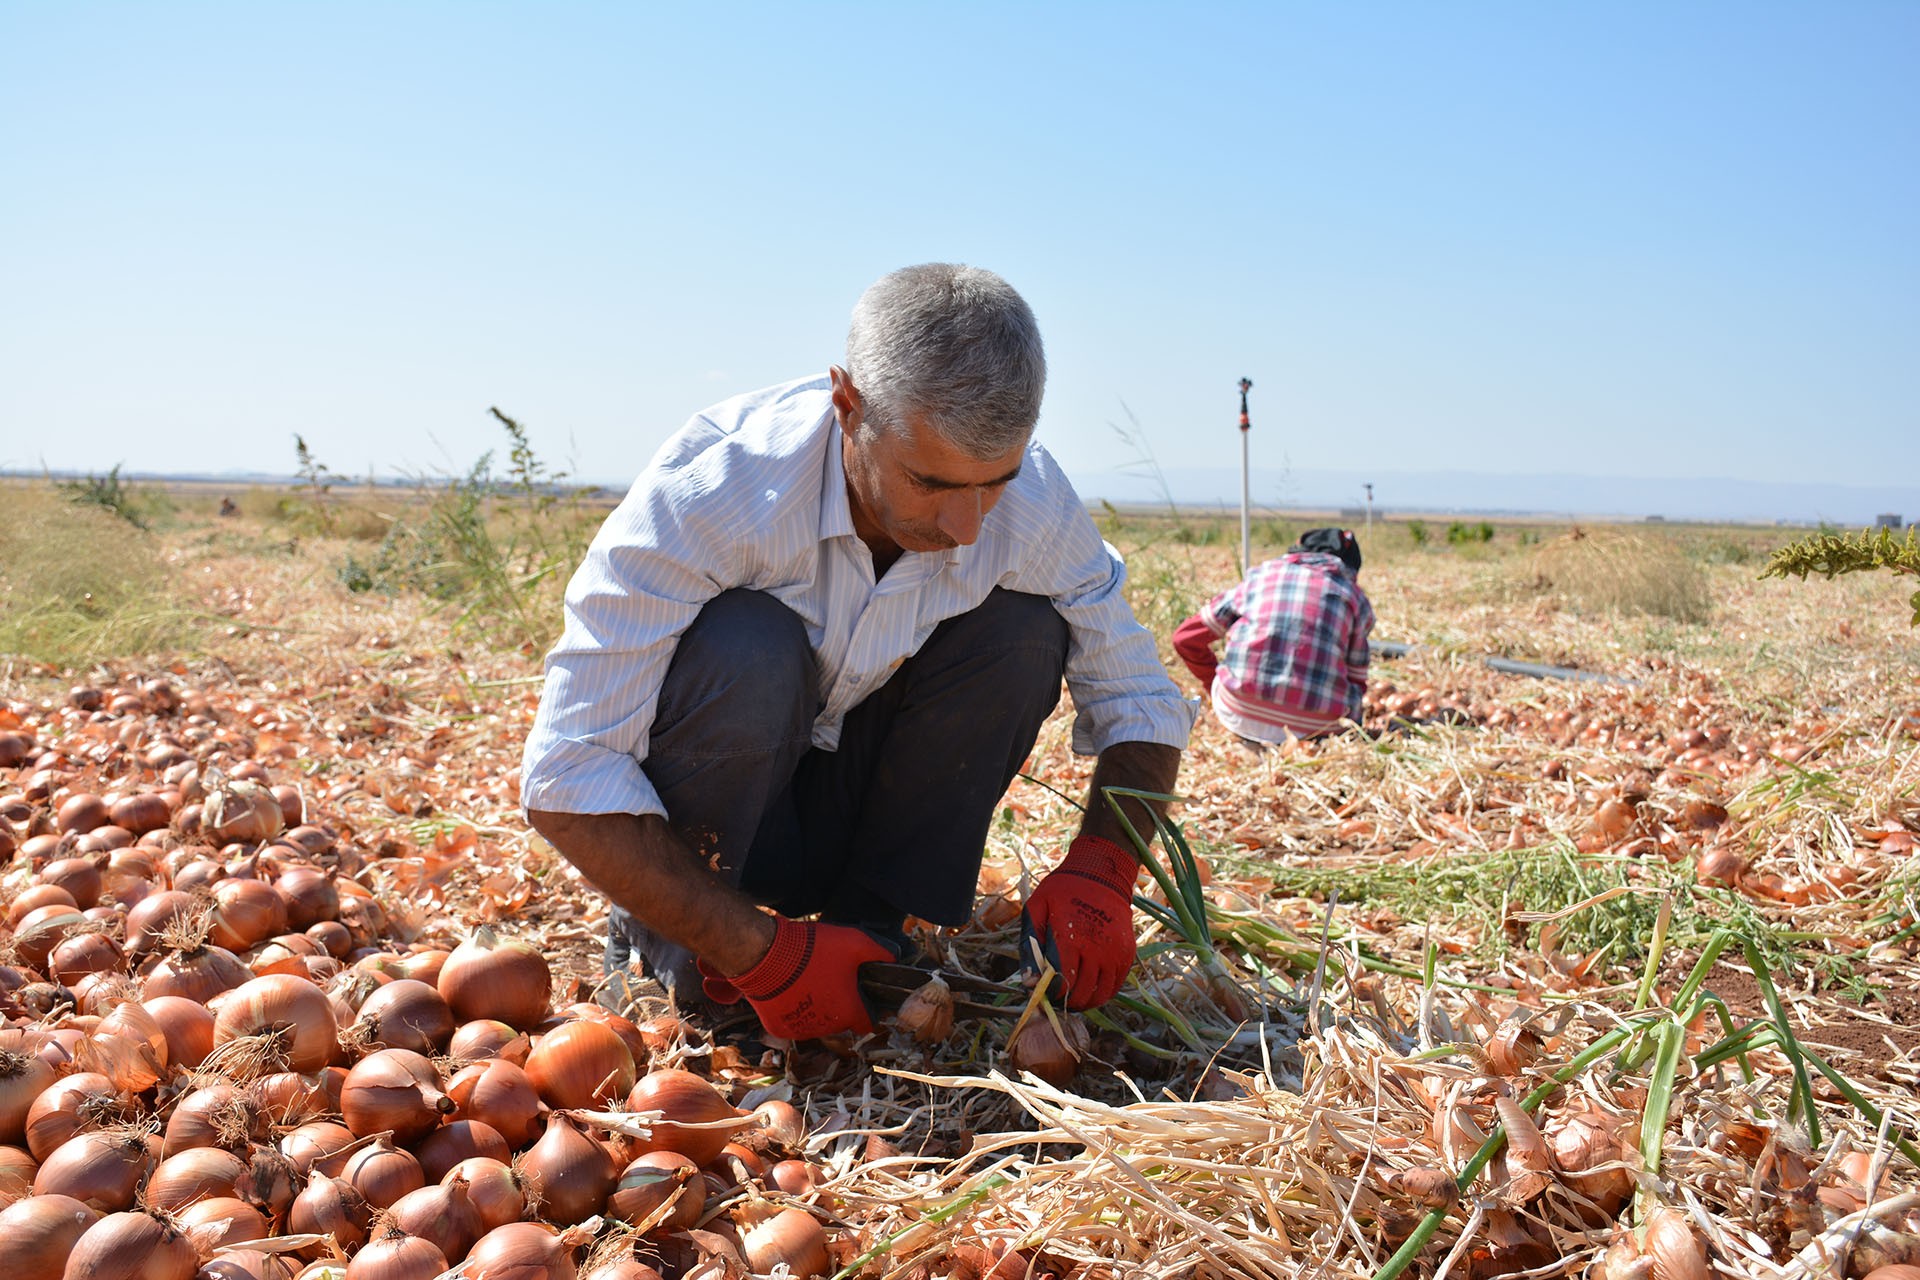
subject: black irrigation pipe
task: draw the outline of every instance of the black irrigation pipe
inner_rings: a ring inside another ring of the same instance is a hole
[[[1489,656],[1481,659],[1483,665],[1497,672],[1531,677],[1581,681],[1639,687],[1641,681],[1596,672]],[[1369,641],[1370,652],[1374,657],[1388,659],[1406,657],[1416,646],[1408,643],[1388,641]]]

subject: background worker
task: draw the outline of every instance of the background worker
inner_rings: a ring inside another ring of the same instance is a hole
[[[1174,631],[1173,648],[1207,693],[1216,718],[1236,735],[1257,743],[1273,744],[1325,734],[1359,721],[1369,668],[1368,643],[1374,620],[1370,602],[1357,581],[1363,558],[1352,532],[1335,528],[1311,529],[1283,555],[1260,564],[1237,586],[1215,597]],[[1215,657],[1215,645],[1225,640],[1225,660]]]
[[[603,527],[567,591],[565,632],[547,659],[547,681],[523,759],[523,802],[531,822],[612,901],[609,968],[635,960],[684,1001],[699,989],[723,1003],[745,996],[770,1034],[796,1039],[872,1027],[856,982],[859,964],[895,958],[905,915],[954,926],[970,918],[983,846],[997,805],[1067,683],[1075,701],[1074,749],[1098,756],[1092,785],[1170,791],[1192,715],[1123,598],[1124,568],[1049,455],[1032,440],[1046,375],[1038,327],[1024,300],[996,274],[934,263],[893,273],[866,290],[854,311],[844,368],[729,399],[702,412],[665,444]],[[1090,800],[1080,833],[1026,903],[1034,934],[1056,957],[1068,1004],[1083,1009],[1112,998],[1135,959],[1130,897],[1139,865],[1108,805]],[[1150,832],[1152,818],[1135,804],[1134,824]]]

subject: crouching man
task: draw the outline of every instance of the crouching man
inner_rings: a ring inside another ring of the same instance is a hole
[[[859,965],[899,955],[906,915],[953,926],[968,919],[991,817],[1067,682],[1075,703],[1074,749],[1098,756],[1092,785],[1171,791],[1192,715],[1121,595],[1125,572],[1054,461],[1033,439],[1046,374],[1040,335],[1030,308],[1004,280],[984,270],[936,263],[897,271],[868,288],[854,311],[844,367],[736,397],[701,412],[664,445],[602,528],[567,591],[564,635],[547,658],[545,691],[523,757],[523,802],[533,825],[611,900],[609,972],[636,962],[682,999],[748,1000],[769,1034],[795,1039],[873,1029],[856,981]],[[1034,936],[1055,955],[1069,1006],[1099,1006],[1117,993],[1136,956],[1131,896],[1139,863],[1109,806],[1091,801],[1081,830],[1026,904]]]
[[[1370,600],[1357,583],[1363,556],[1352,532],[1335,528],[1310,529],[1286,554],[1257,565],[1239,585],[1218,595],[1178,626],[1171,646],[1208,695],[1220,723],[1251,744],[1277,744],[1339,732],[1360,723],[1370,661],[1369,637],[1375,620]],[[1213,650],[1224,639],[1224,662]]]

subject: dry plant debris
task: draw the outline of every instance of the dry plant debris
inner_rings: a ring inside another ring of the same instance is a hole
[[[999,1026],[964,1019],[929,1045],[898,1029],[863,1045],[807,1046],[755,1060],[692,1033],[662,1051],[726,1083],[743,1106],[783,1098],[803,1108],[819,1184],[772,1199],[805,1207],[829,1229],[835,1265],[868,1277],[1526,1275],[1852,1277],[1920,1260],[1914,1052],[1920,1041],[1912,848],[1920,828],[1920,661],[1894,594],[1865,578],[1806,588],[1753,582],[1751,565],[1707,565],[1714,621],[1667,625],[1571,612],[1506,566],[1414,554],[1369,563],[1381,635],[1422,641],[1414,657],[1377,666],[1364,735],[1254,755],[1202,715],[1174,816],[1193,852],[1206,939],[1181,936],[1165,887],[1147,893],[1168,910],[1140,917],[1143,960],[1123,1000],[1102,1013],[1078,1078],[1063,1087],[1008,1073]],[[603,905],[519,820],[514,769],[539,688],[527,655],[447,651],[421,606],[314,591],[311,562],[238,553],[204,559],[205,607],[233,619],[217,655],[170,664],[173,678],[204,690],[236,752],[299,778],[303,802],[358,852],[396,938],[445,947],[477,921],[535,942],[582,991],[594,984]],[[1048,725],[994,835],[975,923],[922,938],[949,973],[1004,978],[1015,966],[1017,900],[1070,835],[1089,769],[1066,751],[1066,706]],[[9,667],[0,681],[0,734],[32,721],[37,742],[98,763],[68,783],[110,788],[126,753],[63,704],[68,683],[111,689],[169,673],[132,657],[92,673]],[[1581,666],[1634,683],[1543,682],[1495,675],[1473,660],[1486,653]],[[1145,549],[1176,564],[1192,605],[1232,579],[1223,554]],[[689,1274],[724,1274],[720,1253],[692,1251]]]

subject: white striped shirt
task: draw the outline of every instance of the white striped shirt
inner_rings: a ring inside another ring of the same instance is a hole
[[[1185,747],[1193,715],[1123,597],[1124,569],[1050,455],[1034,443],[973,544],[945,551],[903,554],[876,585],[871,553],[854,531],[829,380],[822,376],[735,397],[697,415],[663,446],[598,533],[566,592],[565,632],[547,657],[545,690],[523,756],[522,803],[527,809],[559,812],[661,814],[665,810],[643,770],[660,688],[679,637],[709,599],[734,586],[767,591],[802,619],[817,663],[823,702],[811,732],[815,747],[835,749],[844,717],[924,643],[938,623],[976,608],[994,587],[1048,596],[1071,627],[1065,676],[1075,705],[1073,749],[1088,755],[1129,740]]]

